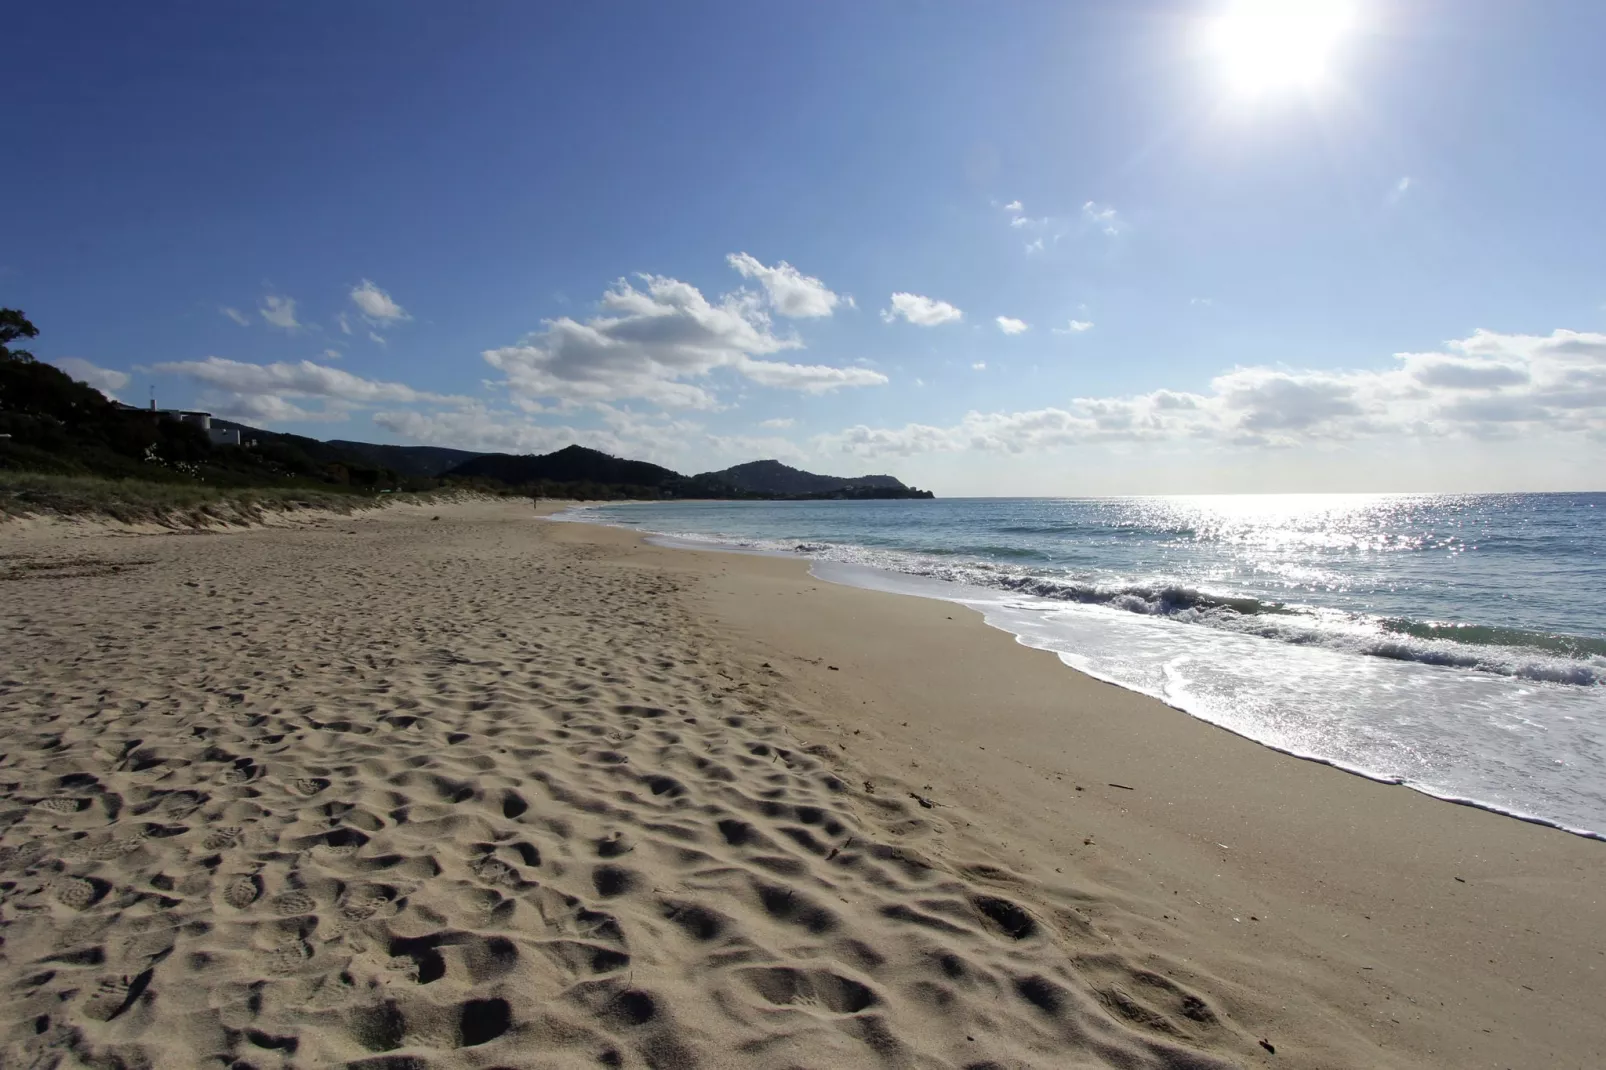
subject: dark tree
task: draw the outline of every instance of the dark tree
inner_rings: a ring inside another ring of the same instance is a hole
[[[25,350],[12,350],[9,345],[18,338],[33,338],[38,336],[38,329],[18,310],[7,308],[0,308],[0,359],[12,359],[22,361],[33,361],[33,355]]]

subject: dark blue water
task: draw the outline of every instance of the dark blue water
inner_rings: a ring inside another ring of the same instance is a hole
[[[1076,668],[1145,692],[1270,745],[1427,790],[1579,829],[1606,830],[1606,494],[1537,495],[1295,495],[773,503],[661,503],[589,509],[590,518],[708,543],[808,555],[822,576],[969,602],[1028,644],[1054,650]]]

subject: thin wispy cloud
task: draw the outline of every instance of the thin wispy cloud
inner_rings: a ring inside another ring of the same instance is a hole
[[[1125,226],[1116,209],[1112,206],[1099,204],[1090,200],[1083,204],[1082,213],[1085,219],[1109,236],[1118,235]]]
[[[235,308],[230,306],[220,306],[219,312],[242,327],[251,325],[251,320],[246,314]]]
[[[1071,319],[1064,328],[1053,328],[1053,333],[1065,335],[1070,334],[1079,334],[1094,328],[1094,323],[1090,321]]]

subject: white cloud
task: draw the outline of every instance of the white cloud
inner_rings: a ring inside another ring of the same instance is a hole
[[[1044,242],[1042,238],[1038,238],[1031,242],[1025,244],[1025,251],[1029,254],[1043,251],[1044,247]]]
[[[1003,210],[1013,213],[1020,213],[1024,211],[1023,203],[1018,199],[1010,202],[1003,206]]]
[[[1029,326],[1024,320],[1000,315],[996,317],[995,321],[1002,332],[1007,335],[1018,335],[1028,330]]]
[[[303,326],[296,320],[295,311],[296,302],[292,299],[276,295],[266,295],[258,311],[262,318],[270,324],[288,330],[294,330]]]
[[[696,287],[670,277],[643,275],[641,290],[622,278],[602,296],[602,314],[582,322],[566,316],[547,321],[542,330],[521,344],[487,351],[484,359],[502,372],[514,397],[588,403],[636,398],[672,408],[714,408],[717,403],[712,393],[688,380],[704,378],[725,367],[761,385],[821,394],[842,387],[876,385],[888,381],[877,372],[753,359],[803,347],[799,338],[777,336],[757,294],[737,292],[711,303]]]
[[[829,366],[792,364],[779,362],[742,359],[734,366],[745,376],[763,386],[797,390],[811,394],[821,394],[845,387],[884,385],[889,381],[887,376],[879,372],[860,367],[841,368]]]
[[[203,393],[197,401],[201,408],[223,418],[250,424],[300,422],[336,422],[345,420],[350,416],[346,410],[338,406],[309,409],[276,395],[252,395],[236,393]]]
[[[913,423],[900,428],[854,427],[819,441],[850,453],[902,455],[970,450],[1021,453],[1099,442],[1201,443],[1228,446],[1289,447],[1383,437],[1448,438],[1499,438],[1547,433],[1583,435],[1606,442],[1606,335],[1559,330],[1547,336],[1509,335],[1480,330],[1468,338],[1447,343],[1446,352],[1397,354],[1392,368],[1358,371],[1239,367],[1216,376],[1206,393],[1161,389],[1135,396],[1073,399],[1068,405],[1021,412],[968,413],[956,424],[944,427]]]
[[[55,359],[52,363],[73,378],[90,386],[115,399],[115,392],[124,389],[132,379],[127,373],[98,366],[83,358],[69,356]]]
[[[986,362],[982,361],[972,363],[971,368],[976,371],[982,371],[986,370],[987,366]]]
[[[350,299],[369,322],[377,326],[392,324],[410,319],[410,315],[383,290],[370,280],[364,279],[349,292]]]
[[[386,346],[387,344],[386,339],[375,331],[370,330],[367,335],[372,341],[381,346]]]
[[[762,421],[758,426],[771,429],[788,429],[794,426],[797,421],[793,418],[775,418]]]
[[[1387,200],[1389,204],[1396,204],[1403,198],[1412,187],[1413,183],[1411,176],[1407,175],[1399,179],[1388,193]]]
[[[784,260],[772,267],[766,266],[748,253],[728,253],[727,262],[744,277],[758,280],[764,289],[774,310],[781,315],[791,318],[829,317],[840,298],[817,278],[803,275]]]
[[[219,312],[241,326],[249,326],[251,321],[247,315],[235,308],[228,306],[220,306]]]
[[[347,313],[341,312],[336,315],[337,323],[342,333],[350,336],[353,332]]]
[[[350,404],[407,403],[423,402],[458,403],[467,400],[460,397],[417,390],[404,384],[367,379],[349,372],[304,360],[296,363],[282,362],[263,365],[236,361],[213,356],[201,361],[160,363],[154,366],[156,372],[180,375],[212,387],[249,397],[317,397]]]
[[[898,292],[891,295],[891,306],[880,313],[884,322],[891,323],[900,317],[912,324],[929,327],[960,321],[963,315],[960,309],[944,301],[905,292]]]
[[[1053,333],[1060,334],[1075,334],[1085,332],[1093,328],[1094,322],[1075,319],[1070,319],[1065,328],[1053,328]]]
[[[1098,204],[1092,201],[1086,201],[1081,209],[1085,218],[1099,228],[1107,235],[1113,236],[1119,234],[1123,228],[1124,224],[1115,208],[1111,206]]]
[[[331,348],[323,350],[323,358],[330,360],[338,360],[342,358],[342,354],[338,350]]]

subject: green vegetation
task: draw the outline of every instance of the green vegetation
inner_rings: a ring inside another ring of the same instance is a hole
[[[258,439],[253,447],[215,444],[205,429],[167,413],[121,405],[55,367],[35,360],[31,353],[11,346],[16,339],[37,337],[38,330],[17,310],[0,309],[0,473],[34,472],[66,477],[92,477],[194,488],[199,484],[214,491],[231,489],[294,488],[370,495],[381,489],[395,489],[403,482],[393,470],[317,441],[294,436],[249,432],[246,437]]]
[[[12,471],[0,471],[0,516],[57,515],[78,517],[105,516],[127,523],[151,522],[172,526],[205,526],[217,523],[252,523],[271,513],[317,508],[347,515],[358,509],[377,507],[387,499],[373,496],[298,488],[267,487],[263,488],[216,487],[200,484]]]

